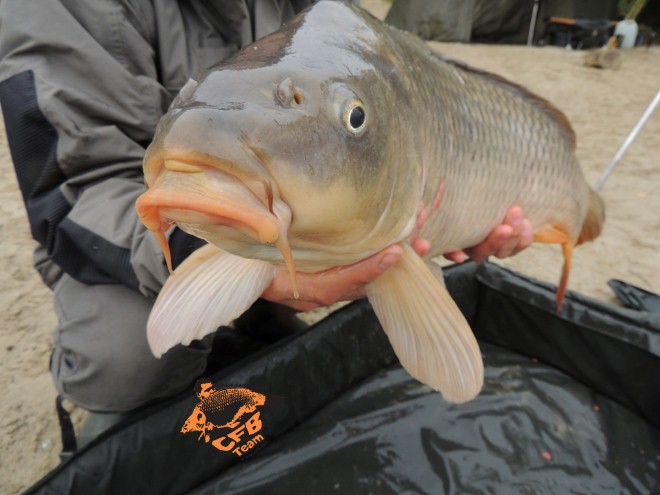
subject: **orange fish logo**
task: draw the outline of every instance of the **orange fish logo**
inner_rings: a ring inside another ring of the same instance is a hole
[[[228,433],[220,435],[210,443],[220,451],[230,451],[241,458],[251,451],[255,446],[264,442],[261,432],[263,425],[260,412],[257,408],[264,405],[266,401],[265,395],[243,388],[214,389],[211,381],[204,379],[197,381],[196,392],[200,400],[182,426],[181,433],[199,432],[198,440],[203,439],[207,444],[211,439],[212,430],[231,429]],[[249,413],[253,413],[247,419],[243,420]]]

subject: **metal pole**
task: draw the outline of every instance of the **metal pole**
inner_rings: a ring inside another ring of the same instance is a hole
[[[527,46],[532,46],[535,28],[538,13],[539,3],[540,0],[535,0],[532,13],[532,17],[529,31],[528,35]]]
[[[632,130],[619,150],[597,182],[594,188],[598,192],[602,187],[629,147],[635,139],[655,109],[660,101],[660,89],[657,94],[640,119]]]

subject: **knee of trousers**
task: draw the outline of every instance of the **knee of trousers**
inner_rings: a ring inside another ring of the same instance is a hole
[[[54,289],[54,304],[58,319],[50,368],[57,390],[73,403],[87,410],[99,412],[118,412],[132,410],[154,400],[171,396],[192,385],[205,368],[211,347],[211,338],[193,342],[191,346],[177,346],[158,359],[151,353],[146,336],[146,325],[152,302],[137,292],[120,285],[84,285],[65,274]]]

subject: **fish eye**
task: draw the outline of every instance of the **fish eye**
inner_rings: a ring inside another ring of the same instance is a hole
[[[348,105],[344,114],[344,122],[348,131],[355,135],[359,134],[364,130],[366,119],[366,112],[363,104],[359,101],[355,101]]]

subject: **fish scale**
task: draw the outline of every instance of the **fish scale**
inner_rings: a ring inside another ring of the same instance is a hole
[[[532,225],[537,227],[551,220],[563,222],[572,236],[577,237],[586,211],[589,188],[583,176],[564,131],[555,124],[544,109],[538,108],[533,101],[521,99],[517,89],[504,87],[487,79],[485,75],[463,71],[460,77],[460,87],[443,84],[459,69],[450,63],[440,61],[428,76],[436,90],[430,102],[438,107],[437,112],[432,112],[433,117],[451,111],[455,134],[451,141],[460,144],[450,148],[450,153],[443,153],[441,137],[432,149],[427,176],[428,186],[423,198],[425,204],[430,203],[435,192],[433,186],[445,177],[447,181],[446,191],[439,211],[431,215],[420,235],[431,241],[433,256],[477,243],[501,222],[509,207],[515,204],[522,206]],[[478,211],[460,207],[476,194],[481,200],[481,207]],[[467,233],[460,225],[478,226]],[[437,129],[439,124],[434,120],[427,126]],[[584,197],[584,201],[574,201],[575,197]],[[575,189],[582,190],[575,196]],[[457,188],[458,194],[451,193]]]
[[[227,409],[232,405],[238,403],[244,404],[253,401],[255,393],[247,389],[241,388],[235,388],[233,389],[224,389],[216,392],[200,400],[201,409],[207,413],[219,412]]]

